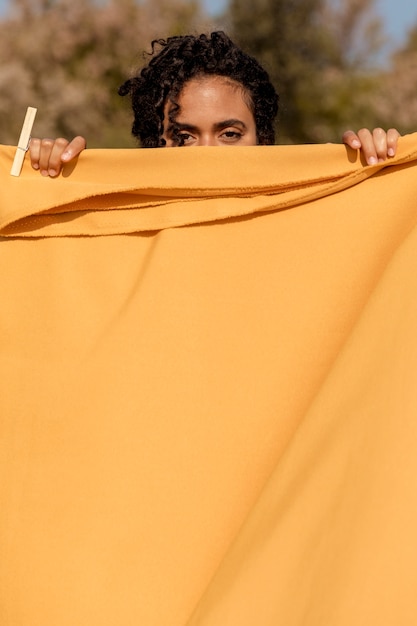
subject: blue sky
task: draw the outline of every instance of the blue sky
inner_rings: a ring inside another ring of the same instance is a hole
[[[391,43],[391,47],[403,41],[409,28],[417,24],[417,2],[414,0],[375,0],[375,5],[378,12],[384,23],[384,28],[387,36]],[[203,3],[208,11],[215,14],[220,12],[227,4],[227,0],[203,0]],[[256,8],[256,0],[254,0],[254,5]]]
[[[404,38],[409,28],[417,24],[417,3],[413,0],[377,0],[376,3],[380,14],[384,21],[387,34],[392,38],[394,42],[399,42]]]
[[[409,27],[417,24],[417,2],[414,0],[375,0],[377,9],[384,21],[386,33],[393,45],[403,40]],[[203,3],[206,7],[208,11],[214,14],[220,12],[227,4],[227,0],[203,0]],[[0,0],[0,13],[4,10],[7,4],[10,4],[10,0]],[[256,0],[254,0],[254,4],[256,7]]]

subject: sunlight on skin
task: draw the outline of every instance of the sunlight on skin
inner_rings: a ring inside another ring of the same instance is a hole
[[[169,113],[172,108],[172,103],[168,100],[165,106],[164,115],[164,130],[163,137],[168,147],[181,146],[215,146],[234,145],[249,146],[257,144],[256,127],[254,117],[244,98],[244,91],[240,85],[228,78],[213,76],[206,76],[190,80],[184,87],[178,99],[180,109],[175,121],[176,134],[169,120]]]
[[[167,147],[188,146],[225,146],[234,145],[249,146],[257,144],[256,124],[247,95],[240,84],[227,77],[207,75],[192,79],[185,84],[178,98],[179,111],[174,126],[168,118],[174,104],[168,99],[164,111],[164,127],[163,138]],[[64,165],[79,155],[86,147],[86,140],[78,135],[70,142],[64,138],[50,139],[32,139],[30,145],[30,155],[32,167],[40,171],[42,176],[57,177]],[[362,129],[356,133],[351,130],[345,132],[342,139],[345,144],[355,150],[360,150],[367,164],[373,165],[395,155],[400,134],[394,128],[386,131],[381,128],[372,130]]]

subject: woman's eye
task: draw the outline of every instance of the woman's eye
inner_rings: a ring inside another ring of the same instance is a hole
[[[228,140],[237,140],[241,139],[242,135],[239,131],[227,130],[222,133],[222,135],[223,137]]]
[[[178,136],[178,144],[179,146],[183,146],[190,142],[193,138],[191,134],[187,133],[180,133]]]

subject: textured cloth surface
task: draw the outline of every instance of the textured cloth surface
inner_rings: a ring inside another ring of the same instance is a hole
[[[2,626],[310,626],[408,625],[415,621],[417,562],[417,277],[417,134],[401,138],[397,157],[383,164],[364,168],[354,153],[336,145],[166,150],[88,150],[57,179],[43,179],[26,161],[20,178],[9,176],[15,148],[0,147],[0,253],[1,257],[0,356],[0,620]]]

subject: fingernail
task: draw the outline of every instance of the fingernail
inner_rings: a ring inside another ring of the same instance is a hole
[[[54,169],[50,169],[49,171],[49,175],[52,177],[54,177],[58,174],[57,173]]]
[[[63,154],[61,156],[61,160],[65,161],[66,160],[70,159],[71,158],[71,154],[68,152],[63,152]]]
[[[352,147],[359,149],[361,147],[361,143],[357,140],[353,140],[352,143]]]
[[[42,170],[41,173],[42,176],[47,177],[49,175],[48,171],[44,170]]]
[[[368,163],[370,165],[374,165],[378,162],[377,161],[376,157],[372,156],[370,158],[369,156]]]
[[[388,154],[388,156],[393,157],[395,154],[395,152],[393,148],[389,148],[387,152]]]
[[[39,165],[38,164],[34,164],[32,165],[33,169],[37,170],[39,169]]]

